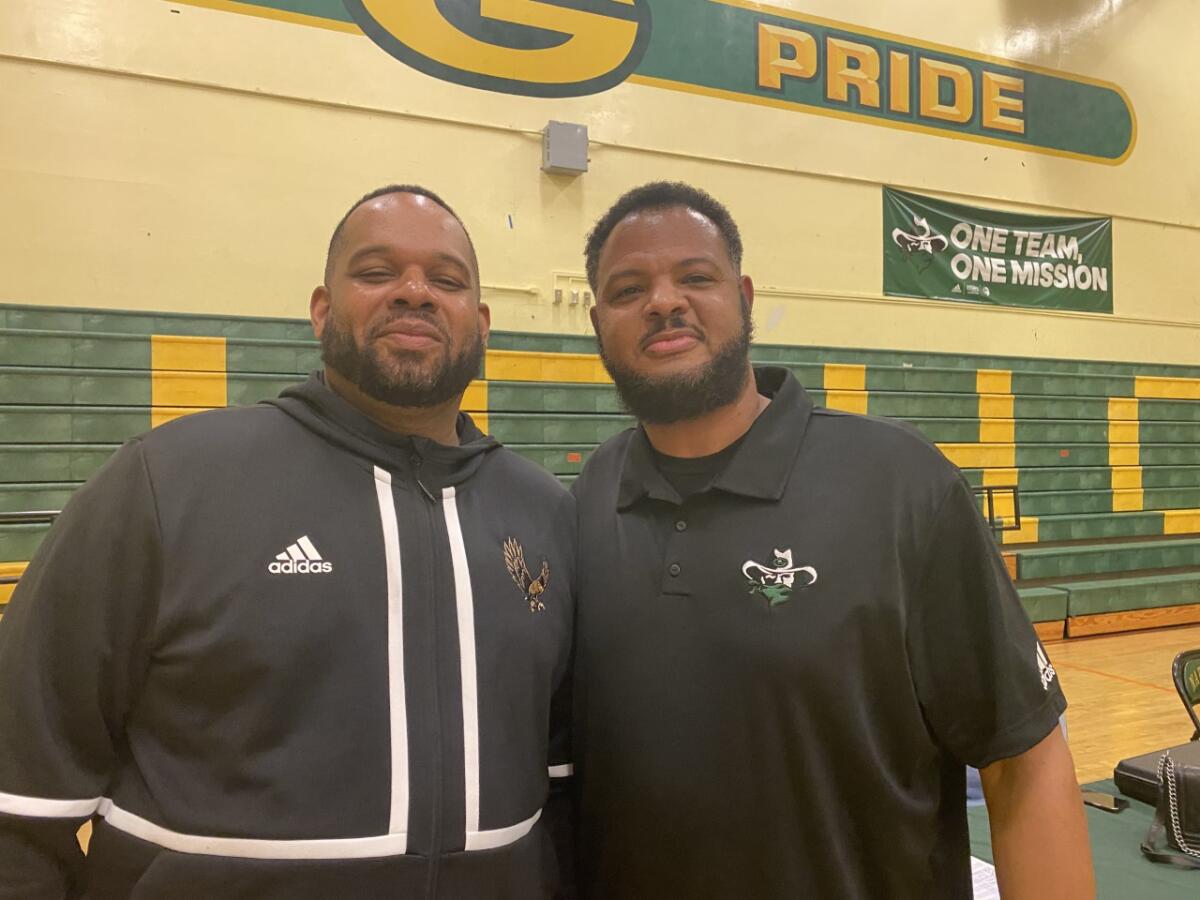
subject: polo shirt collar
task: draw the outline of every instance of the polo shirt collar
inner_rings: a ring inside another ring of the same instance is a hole
[[[779,500],[783,495],[810,418],[813,405],[807,393],[789,370],[779,367],[753,367],[758,393],[770,398],[770,403],[756,419],[725,468],[716,478],[710,488],[742,496],[767,500]],[[618,496],[618,509],[626,509],[644,497],[680,504],[679,495],[658,469],[652,447],[643,427],[639,424],[629,443],[622,466]]]

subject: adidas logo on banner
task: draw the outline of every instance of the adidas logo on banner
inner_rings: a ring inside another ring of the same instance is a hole
[[[330,573],[334,570],[331,562],[325,562],[308,536],[302,536],[285,550],[277,555],[275,560],[269,564],[268,571],[273,574],[319,574]]]

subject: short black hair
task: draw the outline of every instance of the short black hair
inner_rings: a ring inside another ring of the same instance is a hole
[[[390,184],[376,189],[364,195],[349,208],[335,227],[329,242],[325,267],[325,283],[328,287],[333,268],[333,263],[347,220],[360,206],[377,198],[396,193],[406,193],[427,198],[442,208],[458,222],[466,235],[471,252],[471,262],[474,267],[477,279],[479,274],[478,258],[469,232],[460,216],[437,194],[431,190],[422,186],[413,184]]]
[[[683,182],[656,181],[635,188],[622,195],[597,222],[587,236],[585,246],[586,273],[590,286],[596,292],[598,262],[601,251],[614,228],[623,220],[634,213],[646,210],[680,207],[690,209],[708,218],[722,234],[728,254],[736,271],[740,274],[743,249],[739,228],[726,207],[705,191]]]

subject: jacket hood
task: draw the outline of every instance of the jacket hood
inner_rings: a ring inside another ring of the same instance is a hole
[[[323,438],[389,471],[410,473],[427,491],[460,484],[476,472],[487,454],[502,447],[498,441],[480,431],[468,414],[459,412],[456,427],[460,442],[460,446],[448,446],[421,436],[396,433],[385,429],[344,400],[329,387],[322,371],[314,371],[304,383],[287,388],[276,398],[263,402],[278,408]]]

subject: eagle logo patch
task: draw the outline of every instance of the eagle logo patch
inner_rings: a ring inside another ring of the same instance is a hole
[[[542,598],[547,588],[551,570],[547,561],[543,559],[539,576],[534,578],[527,567],[522,546],[515,538],[509,537],[503,542],[503,552],[505,565],[512,578],[522,592],[531,612],[535,613],[545,608]]]
[[[817,582],[817,572],[812,566],[794,566],[792,550],[788,549],[774,549],[772,558],[768,566],[748,559],[743,565],[742,571],[747,580],[750,594],[760,594],[768,600],[769,606],[773,607],[790,600],[794,587],[807,587]],[[797,575],[801,580],[797,585]]]

